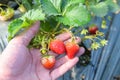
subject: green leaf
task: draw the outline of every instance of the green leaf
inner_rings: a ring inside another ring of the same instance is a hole
[[[87,24],[90,20],[90,15],[86,8],[82,5],[71,5],[71,7],[70,5],[66,11],[63,16],[59,17],[57,17],[57,21],[58,21],[64,24],[64,25],[75,26],[81,26]]]
[[[21,31],[19,30],[21,29],[30,25],[30,24],[25,21],[24,21],[20,19],[16,19],[11,22],[10,23],[8,26],[8,30],[9,34],[8,38],[9,40],[13,38],[17,33],[17,32]]]
[[[41,5],[40,0],[33,0],[33,6],[31,7],[35,8],[39,8],[37,7]]]
[[[97,0],[95,1],[100,2],[102,0]]]
[[[69,2],[73,4],[78,3],[79,4],[80,3],[84,3],[86,1],[84,0],[69,0]]]
[[[22,0],[22,4],[24,5],[27,10],[33,9],[32,8],[32,0]]]
[[[53,3],[49,0],[40,0],[41,2],[41,6],[44,12],[49,16],[54,15],[55,16],[56,15],[60,15],[59,11],[58,13],[59,10],[57,10]],[[57,8],[58,8],[58,7],[57,6]]]
[[[110,12],[115,12],[120,11],[120,6],[112,0],[107,0],[106,3],[108,6]]]
[[[61,6],[62,0],[50,0],[51,2],[54,6],[58,12],[61,12]]]
[[[63,11],[68,7],[72,5],[76,5],[75,4],[77,5],[81,3],[83,3],[81,4],[85,3],[85,0],[62,0],[62,5],[61,3],[62,11]]]
[[[62,0],[61,7],[61,11],[64,11],[66,6],[67,6],[67,5],[69,1],[70,0]]]
[[[54,19],[50,17],[51,18],[46,18],[48,19],[42,22],[41,23],[41,28],[40,29],[45,32],[52,32],[57,24],[57,23]]]
[[[34,9],[30,10],[21,17],[22,21],[23,20],[26,18],[30,20],[34,20],[35,21],[40,20],[44,20],[45,19],[45,15],[42,11],[42,10],[38,8],[39,9]]]
[[[41,5],[40,0],[35,0],[32,2],[36,5],[40,5],[40,3]]]
[[[105,2],[101,2],[95,5],[91,5],[90,8],[90,12],[92,12],[95,16],[102,17],[106,15],[107,15],[108,11],[108,7]]]

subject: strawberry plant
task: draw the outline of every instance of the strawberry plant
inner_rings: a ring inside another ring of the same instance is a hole
[[[18,8],[20,12],[25,13],[27,10],[24,5],[17,0],[14,1],[20,6]]]
[[[8,40],[10,40],[18,34],[20,33],[34,23],[34,22],[39,20],[41,22],[41,26],[38,33],[36,35],[32,40],[29,45],[29,47],[38,48],[39,48],[42,55],[48,55],[48,51],[51,50],[56,53],[58,54],[62,54],[65,52],[67,52],[69,58],[73,58],[76,53],[78,52],[79,46],[76,44],[74,38],[76,33],[81,35],[82,42],[83,44],[85,40],[91,40],[91,43],[87,43],[90,44],[90,48],[93,50],[95,50],[107,44],[107,40],[104,39],[104,33],[99,31],[100,30],[96,29],[94,31],[94,35],[89,34],[89,30],[88,29],[91,21],[95,16],[103,18],[109,13],[107,12],[119,12],[119,8],[120,9],[116,2],[115,2],[112,0],[102,0],[104,1],[98,0],[90,0],[92,1],[86,0],[35,0],[31,3],[32,5],[30,9],[24,14],[20,17],[10,22],[10,23],[8,26],[8,31],[9,33]],[[64,32],[70,32],[73,39],[73,42],[69,43],[70,44],[66,43],[66,44],[58,40],[54,42],[51,41],[54,40],[55,40],[55,36]],[[76,30],[74,33],[73,29],[77,29]],[[104,25],[105,27],[105,23],[104,21]],[[52,47],[56,46],[55,47],[55,48]],[[85,48],[86,50],[88,49],[86,48]],[[26,1],[28,0],[23,0]],[[98,27],[100,28],[99,25]],[[84,43],[83,45],[85,46]],[[71,53],[72,52],[74,53]]]
[[[1,21],[5,21],[11,19],[14,15],[14,9],[13,9],[7,5],[3,4],[0,4],[0,19]]]

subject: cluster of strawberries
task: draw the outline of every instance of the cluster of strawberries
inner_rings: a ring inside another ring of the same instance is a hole
[[[69,42],[65,43],[62,41],[58,39],[55,39],[51,41],[49,45],[50,50],[54,52],[56,52],[54,53],[61,55],[59,54],[64,54],[66,52],[67,55],[69,59],[75,58],[74,57],[79,50],[80,48],[78,44],[73,41],[74,42]],[[42,57],[41,62],[44,67],[48,69],[50,69],[54,67],[56,61],[54,56],[49,55],[47,56]]]
[[[79,50],[80,48],[78,44],[76,43],[74,42],[76,41],[73,41],[65,43],[62,41],[58,39],[54,39],[53,41],[52,39],[49,45],[50,50],[57,54],[60,54],[58,55],[66,53],[69,59],[75,58],[74,57]],[[42,56],[41,62],[43,66],[47,69],[50,69],[54,67],[56,60],[54,56],[48,55],[43,57]],[[90,34],[96,34],[97,30],[98,32],[98,27],[94,25],[94,26],[89,27],[88,31],[89,31]]]

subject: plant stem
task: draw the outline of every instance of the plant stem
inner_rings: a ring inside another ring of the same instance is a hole
[[[70,26],[68,30],[70,31],[74,26]]]
[[[60,25],[60,22],[58,22],[54,30],[53,29],[53,33],[57,30]]]
[[[57,30],[60,25],[60,22],[58,22],[53,32],[53,33]],[[67,8],[71,5],[68,5],[65,9],[62,14],[62,16],[64,16],[67,10]]]
[[[4,4],[0,4],[0,6],[10,7],[8,5]]]
[[[66,14],[67,9],[67,8],[63,11],[62,16],[64,16],[65,12]]]
[[[20,7],[21,4],[16,0],[15,1]]]
[[[44,36],[43,34],[41,43],[42,49],[41,47],[40,51],[42,55],[46,55],[48,51],[47,47],[47,43],[46,40],[47,36],[45,34]]]
[[[0,12],[4,11],[3,10],[0,6]]]
[[[87,0],[85,2],[85,4],[87,8],[88,10],[89,8],[88,9],[89,6],[89,1]]]

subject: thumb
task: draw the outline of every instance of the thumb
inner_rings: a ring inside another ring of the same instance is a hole
[[[25,45],[26,47],[28,45],[31,40],[35,35],[38,31],[39,30],[40,22],[41,21],[37,21],[37,22],[32,25],[32,26],[22,33],[14,38],[12,41],[13,42],[18,42]]]

